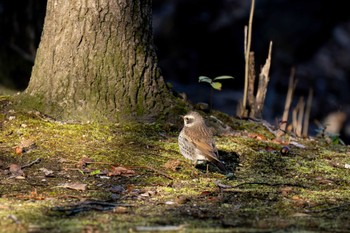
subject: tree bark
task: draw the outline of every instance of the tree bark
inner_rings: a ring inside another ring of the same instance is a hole
[[[35,105],[40,111],[64,120],[101,121],[107,120],[120,121],[140,119],[144,120],[157,118],[168,106],[172,100],[172,96],[166,86],[158,68],[153,43],[151,20],[151,0],[137,0],[133,1],[121,0],[48,0],[43,32],[32,72],[30,82],[25,94],[35,97]]]

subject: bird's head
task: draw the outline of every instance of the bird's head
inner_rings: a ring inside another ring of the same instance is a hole
[[[202,124],[204,123],[204,119],[203,118],[199,113],[192,111],[190,112],[184,116],[183,115],[184,125],[186,127],[191,127],[195,125]]]

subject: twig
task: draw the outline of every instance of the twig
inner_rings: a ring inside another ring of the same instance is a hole
[[[248,185],[263,185],[275,187],[276,186],[289,186],[296,187],[307,188],[306,186],[298,184],[286,183],[276,183],[258,182],[247,182],[243,183],[233,186],[223,184],[219,182],[215,182],[216,185],[221,189],[232,189],[237,188],[241,186]]]
[[[27,167],[29,167],[35,164],[40,162],[41,160],[41,158],[38,158],[33,161],[25,165],[21,166],[21,169],[23,169]]]
[[[275,128],[267,121],[261,119],[249,118],[247,119],[254,122],[257,122],[261,124],[263,126],[271,133],[276,136],[277,132],[276,134],[276,130],[272,129]]]
[[[16,218],[18,217],[12,214],[8,215],[7,217],[17,224],[20,225],[21,223],[22,222],[18,220],[20,219]]]
[[[346,207],[346,208],[350,206],[350,202],[346,203],[345,204],[332,207],[322,209],[318,210],[310,210],[306,211],[309,213],[319,213],[328,211],[332,211],[344,208]]]
[[[91,200],[93,201],[86,201],[75,204],[74,205],[64,206],[55,207],[51,208],[52,211],[63,212],[67,215],[70,216],[74,215],[81,212],[94,210],[101,211],[108,211],[112,210],[117,207],[122,206],[129,206],[127,205],[119,204],[106,202],[100,201],[95,201]]]
[[[271,187],[278,186],[289,186],[296,187],[307,188],[306,186],[298,184],[288,183],[275,183],[259,182],[244,182],[246,183],[242,183],[234,186],[232,187],[235,188],[245,185],[260,185],[273,186]]]

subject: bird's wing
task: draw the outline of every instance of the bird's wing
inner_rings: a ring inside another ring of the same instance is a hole
[[[203,153],[203,155],[207,157],[209,161],[217,161],[221,163],[221,162],[217,157],[218,152],[215,146],[211,140],[210,141],[204,138],[192,137],[185,136],[189,134],[184,134],[186,139],[187,140],[191,143],[199,150]]]
[[[217,167],[223,171],[227,171],[227,170],[224,164],[217,158],[218,153],[217,149],[212,141],[213,140],[208,140],[207,138],[201,137],[191,137],[187,135],[191,135],[191,133],[186,131],[183,135],[187,141],[188,141],[193,144],[195,148],[201,152],[204,157],[208,158],[206,159],[216,165]]]

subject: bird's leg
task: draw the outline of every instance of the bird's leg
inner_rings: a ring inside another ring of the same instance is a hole
[[[193,163],[194,168],[196,168],[197,164],[197,160],[196,159]]]
[[[205,159],[198,159],[194,162],[195,164],[195,166],[200,165],[202,165],[201,168],[204,169],[203,165],[205,165],[206,173],[210,172],[209,171],[209,165],[207,160]]]

